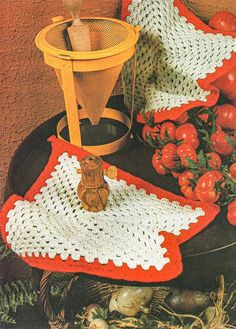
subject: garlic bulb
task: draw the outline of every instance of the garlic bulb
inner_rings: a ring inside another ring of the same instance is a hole
[[[113,294],[109,304],[109,311],[110,313],[114,311],[118,311],[117,297],[118,293],[117,292]]]
[[[149,310],[144,306],[149,305],[151,301],[154,293],[152,288],[148,287],[132,287],[128,286],[120,289],[117,295],[113,295],[111,301],[110,300],[109,310],[112,311],[116,310],[122,314],[126,316],[135,316],[138,312],[143,311],[147,312]]]
[[[108,324],[106,323],[107,322],[101,319],[95,319],[97,320],[94,320],[90,323],[89,328],[90,329],[108,329]]]

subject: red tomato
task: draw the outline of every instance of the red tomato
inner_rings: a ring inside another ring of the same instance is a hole
[[[182,140],[188,144],[194,147],[194,149],[197,149],[199,145],[199,141],[197,132],[195,128],[192,124],[188,123],[187,123],[180,126],[176,129],[176,138],[178,141]]]
[[[185,139],[184,137],[184,142],[188,143],[189,145],[193,146],[194,149],[197,149],[198,148],[200,143],[198,137],[196,137],[193,135],[188,135],[188,137],[187,135]]]
[[[235,226],[236,226],[236,198],[235,200],[231,202],[228,206],[227,219],[229,223]]]
[[[199,179],[197,183],[197,184],[196,188],[203,191],[203,190],[206,191],[210,189],[213,190],[215,187],[216,182],[224,178],[221,172],[216,170],[212,170],[214,171],[209,171],[203,174]]]
[[[161,158],[162,162],[167,168],[172,169],[176,168],[176,165],[178,161],[177,151],[177,147],[176,145],[172,143],[169,143],[165,145],[162,150],[162,156]]]
[[[209,190],[207,191],[196,191],[196,194],[199,200],[203,202],[214,203],[219,199],[220,195],[221,194],[215,191],[217,190]]]
[[[219,169],[221,166],[222,162],[220,157],[219,154],[218,154],[214,152],[209,152],[211,153],[207,153],[206,155],[208,163],[208,166],[215,170]]]
[[[150,125],[145,124],[142,131],[142,136],[145,141],[147,141],[147,136],[150,136],[153,140],[157,140],[156,139],[159,134],[160,130],[160,126],[158,125],[152,126],[148,126]]]
[[[198,136],[197,133],[196,129],[193,124],[189,123],[187,123],[180,125],[176,130],[176,138],[177,140],[181,140],[186,134],[193,134],[197,136]]]
[[[224,105],[219,105],[214,107],[214,110],[217,116],[216,121],[223,129],[235,130],[236,128],[236,107],[230,104],[222,104]],[[235,84],[235,89],[236,87],[236,82]]]
[[[236,208],[235,210],[229,211],[227,212],[227,216],[228,222],[232,225],[236,226]]]
[[[230,166],[229,171],[232,178],[236,179],[236,163],[234,163]]]
[[[182,173],[172,171],[171,173],[174,178],[178,179],[181,174]]]
[[[181,160],[182,165],[186,167],[188,167],[188,161],[186,160],[190,159],[194,161],[198,161],[197,155],[195,149],[190,145],[186,143],[184,143],[177,148],[177,153],[179,156]]]
[[[180,174],[178,179],[178,183],[181,188],[180,188],[182,193],[183,193],[186,198],[194,200],[198,200],[198,198],[195,191],[193,189],[191,185],[191,180],[193,180],[195,176],[194,175],[194,174],[189,171],[186,171]]]
[[[223,179],[223,176],[220,171],[209,171],[203,174],[199,179],[196,186],[195,190],[196,194],[199,199],[199,200],[212,203],[216,202],[219,198],[220,197],[220,193],[216,191],[216,183],[222,179]]]
[[[233,13],[226,11],[220,11],[216,13],[215,13],[213,17],[211,18],[209,22],[209,26],[216,30],[233,32],[236,31],[236,17]]]
[[[181,125],[182,124],[186,123],[188,121],[189,117],[187,113],[188,112],[185,112],[175,120],[176,123]]]
[[[209,26],[213,28],[221,31],[236,32],[236,16],[232,13],[225,11],[219,11],[213,16],[209,22]],[[236,99],[236,65],[235,67],[218,79],[213,82],[213,84],[221,90],[221,91],[227,98],[232,99]]]
[[[194,174],[189,171],[183,171],[185,172],[181,173],[178,179],[178,182],[179,186],[190,185],[191,181],[190,183],[190,180],[194,179]]]
[[[198,198],[195,191],[192,189],[191,185],[185,185],[181,187],[181,191],[186,198],[189,199],[194,200],[198,200]]]
[[[225,156],[230,155],[231,155],[233,151],[233,147],[231,146],[227,140],[227,135],[230,139],[231,137],[224,132],[222,131],[217,131],[217,132],[212,134],[210,138],[213,144],[213,149],[218,153]]]
[[[223,75],[219,78],[213,82],[214,86],[215,86],[221,90],[222,94],[224,94],[228,99],[232,100],[236,99],[236,66],[235,66],[228,72]]]
[[[152,164],[154,168],[158,174],[165,175],[169,173],[169,171],[165,169],[160,158],[159,151],[160,150],[156,150],[152,158]]]
[[[165,141],[167,138],[168,135],[171,140],[175,140],[175,136],[176,126],[171,122],[165,122],[161,125],[160,134],[160,138]]]
[[[232,210],[235,209],[236,211],[236,197],[232,202],[228,204],[228,210]]]

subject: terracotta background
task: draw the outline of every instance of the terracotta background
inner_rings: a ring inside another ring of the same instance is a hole
[[[0,1],[0,27],[1,31],[0,36],[0,65],[1,69],[0,80],[0,102],[1,106],[0,135],[1,140],[0,153],[0,205],[3,200],[3,191],[5,183],[7,171],[11,158],[15,150],[22,140],[38,125],[64,109],[63,99],[62,94],[55,77],[53,70],[46,66],[43,62],[42,54],[36,48],[34,41],[35,36],[40,30],[51,22],[51,17],[59,15],[63,15],[68,16],[63,9],[60,0],[11,0],[9,1]],[[193,10],[207,19],[217,10],[227,9],[236,13],[236,0],[184,0]],[[87,0],[84,7],[83,14],[95,15],[114,16],[117,10],[119,0]]]

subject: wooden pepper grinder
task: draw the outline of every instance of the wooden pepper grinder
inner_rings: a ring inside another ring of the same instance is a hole
[[[112,166],[106,171],[103,170],[103,160],[99,157],[94,156],[90,155],[82,159],[80,163],[82,169],[78,169],[77,172],[82,174],[81,181],[78,186],[77,191],[78,196],[82,202],[82,207],[86,210],[92,212],[98,212],[105,209],[107,204],[107,200],[109,195],[109,187],[108,183],[104,179],[104,172],[109,178],[113,179],[117,177],[117,167]]]
[[[80,13],[84,0],[63,0],[63,3],[66,8],[70,13],[73,19],[73,22],[71,26],[67,28],[71,44],[73,51],[86,52],[91,51],[91,42],[90,37],[89,26],[82,23],[82,22],[79,17],[80,17]]]

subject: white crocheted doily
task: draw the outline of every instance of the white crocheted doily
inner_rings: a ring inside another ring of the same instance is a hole
[[[76,171],[80,166],[76,156],[69,157],[65,152],[59,157],[59,161],[46,184],[35,197],[33,203],[26,200],[16,201],[14,209],[10,210],[7,215],[8,220],[5,229],[8,233],[7,242],[18,255],[25,257],[25,255],[38,257],[40,254],[44,257],[48,254],[52,260],[57,254],[65,261],[70,255],[73,260],[79,260],[82,255],[88,263],[92,263],[96,258],[100,264],[107,264],[110,259],[117,266],[127,265],[132,270],[139,265],[146,270],[153,266],[160,271],[170,261],[166,254],[167,250],[162,245],[165,238],[160,232],[165,231],[178,236],[181,230],[188,230],[190,224],[197,223],[199,216],[203,216],[205,212],[200,208],[193,209],[189,206],[180,206],[178,202],[171,202],[166,199],[158,199],[155,194],[148,195],[145,190],[138,189],[133,185],[129,185],[123,180],[119,181],[107,179],[111,192],[106,210],[98,213],[90,213],[82,209],[80,201],[76,194],[77,186],[80,178]]]
[[[143,27],[137,48],[137,72],[135,98],[136,109],[140,112],[157,111],[169,110],[190,102],[199,100],[205,102],[210,92],[202,89],[196,80],[205,79],[208,74],[215,72],[216,68],[223,66],[223,60],[231,58],[232,52],[236,52],[236,39],[230,36],[224,36],[220,34],[206,33],[187,21],[187,18],[179,15],[179,9],[174,4],[174,0],[133,0],[128,8],[130,13],[126,20],[133,25],[140,25]],[[125,103],[129,107],[131,103],[132,81],[132,64],[130,61],[125,67],[123,75],[125,98]],[[122,0],[126,2],[129,0]]]

